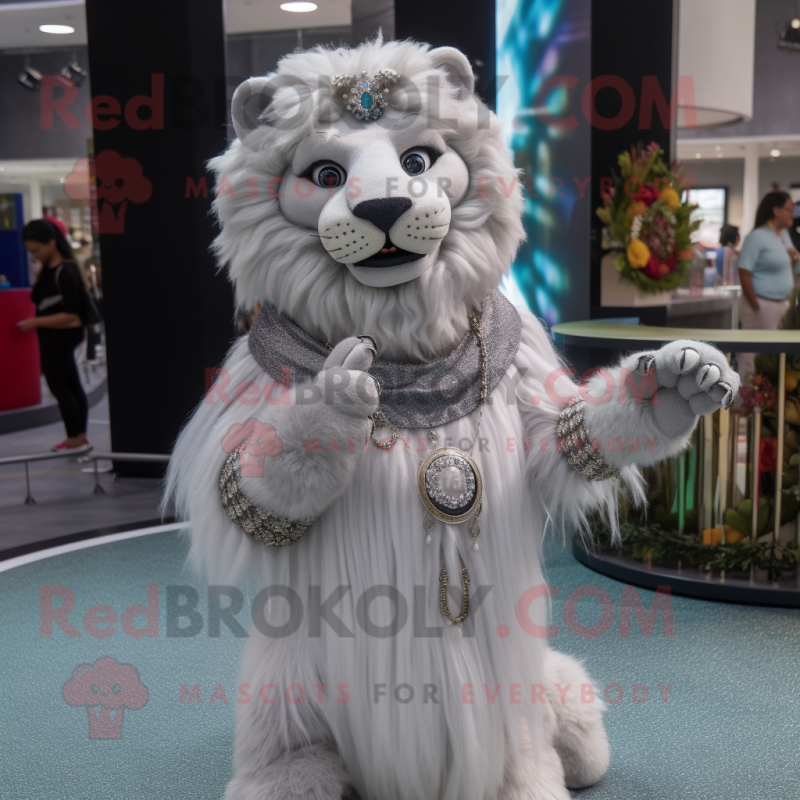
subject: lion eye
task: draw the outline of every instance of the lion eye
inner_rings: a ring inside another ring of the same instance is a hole
[[[343,169],[337,165],[332,163],[326,163],[315,167],[312,172],[312,179],[315,184],[324,188],[334,188],[343,185],[346,177]]]
[[[424,150],[414,150],[404,155],[401,160],[401,164],[405,172],[410,175],[420,175],[429,169],[431,164],[429,155]]]

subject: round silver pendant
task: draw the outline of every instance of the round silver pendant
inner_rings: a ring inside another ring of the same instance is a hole
[[[424,506],[434,518],[449,524],[458,524],[471,518],[480,507],[482,496],[482,479],[476,463],[468,454],[458,448],[446,447],[433,450],[421,464],[418,471],[418,491]]]

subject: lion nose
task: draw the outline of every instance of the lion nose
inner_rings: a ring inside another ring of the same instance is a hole
[[[362,201],[352,210],[356,217],[369,221],[386,234],[395,223],[412,205],[412,201],[408,198],[385,198]]]

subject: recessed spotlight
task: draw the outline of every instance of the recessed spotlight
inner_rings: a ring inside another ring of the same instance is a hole
[[[700,153],[696,153],[695,157],[697,158],[695,159],[701,159],[702,157]]]
[[[780,157],[781,153],[782,152],[778,149],[774,149],[770,151],[770,156],[774,158]]]
[[[38,90],[42,77],[42,73],[32,67],[26,66],[18,77],[18,82],[30,90],[34,91]]]
[[[281,4],[280,8],[285,11],[300,13],[312,12],[317,9],[317,4],[310,2],[289,2]]]
[[[65,66],[61,71],[61,75],[73,81],[78,87],[83,83],[87,76],[87,72],[79,66],[75,61]]]
[[[76,32],[73,27],[66,25],[48,24],[50,25],[43,25],[39,26],[39,30],[45,33],[54,34],[70,34]]]
[[[796,17],[785,23],[781,23],[777,24],[778,36],[777,48],[784,49],[792,51],[800,51],[800,18]]]

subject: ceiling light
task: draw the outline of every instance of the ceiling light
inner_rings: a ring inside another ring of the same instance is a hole
[[[770,152],[770,156],[774,158],[780,157],[781,153],[782,152],[778,149],[772,149]]]
[[[281,4],[280,8],[285,11],[300,13],[310,12],[317,9],[317,4],[310,2],[289,2]]]
[[[18,82],[30,90],[34,91],[38,90],[43,75],[37,70],[27,65],[18,76]]]
[[[721,146],[717,145],[716,148],[715,148],[717,152],[721,151]]]
[[[700,153],[696,153],[695,157],[698,159],[702,159],[700,158],[702,157]]]
[[[752,31],[756,21],[756,0],[742,0],[736,4],[728,0],[704,0],[700,2],[685,0],[680,4],[677,44],[678,53],[676,74],[680,77],[679,84],[686,90],[674,92],[678,97],[677,128],[695,129],[751,120],[753,116],[753,84],[755,39]],[[709,35],[708,22],[714,16],[725,20],[717,35]],[[713,151],[713,141],[707,143],[708,151],[704,151],[704,158]],[[736,14],[730,14],[732,5],[736,5]]]
[[[791,21],[791,27],[794,29],[800,29],[800,19],[796,18]]]
[[[45,33],[54,34],[70,34],[76,32],[73,27],[66,25],[48,24],[50,25],[43,25],[39,26],[39,30]]]

